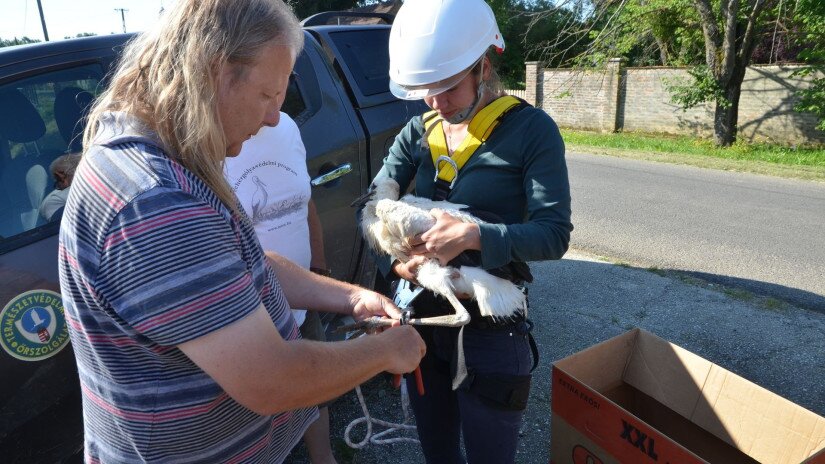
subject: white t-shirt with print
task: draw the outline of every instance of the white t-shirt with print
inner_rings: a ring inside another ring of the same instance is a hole
[[[306,164],[306,153],[297,124],[287,115],[281,112],[279,124],[275,127],[264,127],[254,136],[245,142],[239,156],[226,158],[225,176],[251,220],[263,249],[275,252],[305,268],[309,269],[311,258],[308,220],[308,205],[311,195],[310,179]],[[305,319],[305,311],[293,309],[293,314],[299,327]]]

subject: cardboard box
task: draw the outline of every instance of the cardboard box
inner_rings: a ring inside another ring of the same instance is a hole
[[[669,463],[674,464],[710,463],[728,464],[751,463],[778,464],[825,464],[825,419],[700,357],[643,330],[633,330],[556,362],[553,368],[551,464]]]

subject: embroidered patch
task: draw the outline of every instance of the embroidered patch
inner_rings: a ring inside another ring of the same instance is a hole
[[[68,344],[69,336],[61,295],[55,292],[47,290],[32,290],[19,295],[9,301],[0,313],[0,344],[7,353],[16,358],[25,361],[39,361],[52,357],[62,350]]]

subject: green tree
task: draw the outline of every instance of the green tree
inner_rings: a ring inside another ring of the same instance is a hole
[[[738,107],[742,83],[756,43],[757,35],[765,24],[763,13],[775,4],[777,0],[722,0],[718,8],[714,9],[709,0],[692,0],[699,15],[704,37],[706,67],[715,87],[708,97],[715,102],[714,125],[714,139],[718,146],[729,146],[737,139]]]
[[[17,37],[10,39],[0,39],[0,47],[4,47],[11,46],[27,44],[41,42],[41,40],[37,39],[32,39],[28,37],[24,36],[24,37],[18,39]]]
[[[558,35],[570,14],[563,9],[537,18],[535,13],[552,8],[552,0],[486,0],[493,10],[506,43],[505,53],[493,59],[505,88],[524,88],[524,61],[532,59],[539,59],[540,53],[533,50],[528,44],[547,40]],[[400,7],[401,1],[380,2],[372,0],[287,0],[288,4],[293,8],[299,18],[305,18],[319,12],[335,10],[345,10],[379,4]]]
[[[303,19],[320,12],[329,11],[336,11],[347,10],[359,6],[363,6],[366,4],[376,3],[374,2],[367,2],[355,0],[286,0],[286,2],[293,10],[298,18]]]
[[[65,36],[64,38],[66,39],[75,38],[90,37],[98,35],[96,33],[86,32],[82,32],[84,33],[79,33],[74,36],[75,37],[69,36]]]
[[[520,0],[487,0],[495,15],[506,44],[504,53],[494,61],[505,88],[524,88],[525,70],[524,62],[542,60],[543,52],[532,44],[556,42],[555,45],[567,48],[573,44],[568,38],[559,40],[559,34],[570,21],[574,19],[569,11],[561,9],[553,9],[553,2],[549,0],[524,1]],[[546,64],[553,66],[560,61],[551,59]],[[571,50],[581,51],[574,45]]]
[[[687,0],[639,0],[628,2],[620,2],[589,0],[560,1],[559,6],[536,13],[536,17],[554,14],[558,15],[559,11],[568,12],[567,20],[557,35],[539,42],[535,49],[541,52],[543,61],[585,67],[601,66],[610,58],[621,56],[629,60],[630,65],[670,64],[678,53],[680,39],[690,27],[691,20],[686,13],[691,13],[685,7]],[[568,46],[561,46],[561,38],[569,38]],[[575,44],[579,50],[572,50],[569,44]]]
[[[798,0],[796,7],[796,13],[800,31],[797,41],[804,46],[798,57],[809,65],[798,74],[825,76],[825,3],[820,0]],[[813,112],[820,120],[817,128],[825,132],[825,77],[819,77],[814,80],[810,88],[803,90],[799,92],[800,100],[796,107],[797,111]]]
[[[655,55],[650,50],[656,50],[660,64],[698,64],[697,51],[701,50],[701,66],[692,70],[693,83],[682,86],[673,86],[674,99],[686,108],[706,101],[715,104],[714,117],[714,140],[718,146],[729,146],[737,139],[738,105],[746,68],[750,64],[754,49],[771,18],[768,13],[776,7],[778,0],[571,0],[565,5],[582,16],[580,24],[572,27],[564,32],[587,44],[586,50],[571,61],[580,66],[601,65],[606,59],[620,55],[644,59]]]

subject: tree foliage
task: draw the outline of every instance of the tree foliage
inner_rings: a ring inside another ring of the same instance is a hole
[[[634,65],[652,64],[701,66],[692,70],[688,82],[671,85],[675,100],[686,107],[706,102],[715,103],[714,122],[714,139],[719,146],[728,146],[734,142],[737,134],[738,104],[745,71],[751,60],[756,45],[760,43],[770,17],[767,13],[773,11],[781,0],[567,0],[562,4],[579,14],[580,21],[564,33],[588,44],[585,51],[571,58],[571,64],[584,67],[600,66],[609,58],[625,56]]]
[[[538,11],[537,16],[548,14],[559,15],[560,11],[568,12],[566,24],[557,36],[539,43],[537,47],[545,61],[583,67],[600,67],[610,58],[624,57],[630,66],[669,65],[685,65],[701,63],[701,30],[697,16],[689,0],[565,0],[557,3],[555,10]],[[575,47],[561,46],[561,42],[566,39]]]
[[[486,0],[493,10],[506,44],[504,54],[493,58],[505,88],[524,88],[525,61],[542,59],[541,53],[535,50],[530,44],[549,40],[557,36],[570,21],[571,13],[562,9],[554,9],[554,0]],[[288,4],[293,8],[299,18],[305,18],[319,12],[334,10],[343,10],[383,3],[371,0],[287,0]],[[539,13],[553,9],[552,13],[544,14]]]
[[[0,39],[0,48],[10,46],[20,45],[41,42],[41,40],[37,39],[32,39],[25,36],[21,38],[16,37],[12,39]]]
[[[796,42],[804,46],[798,57],[809,65],[802,69],[799,74],[806,75],[812,75],[817,72],[820,77],[814,80],[811,87],[799,92],[800,100],[795,109],[815,114],[819,119],[818,129],[825,131],[825,76],[825,53],[825,4],[820,0],[798,0],[796,7],[797,17],[801,31]]]
[[[665,80],[665,86],[671,94],[672,101],[678,104],[684,109],[692,108],[708,101],[714,101],[724,108],[730,108],[732,102],[728,100],[723,89],[719,85],[710,69],[705,65],[698,65],[687,69],[689,79],[681,79]]]
[[[363,6],[366,4],[376,3],[375,2],[352,0],[286,0],[286,2],[293,10],[299,19],[304,19],[316,13],[327,11],[336,11],[347,10],[359,6]]]
[[[487,0],[496,16],[498,24],[506,43],[505,51],[495,62],[505,88],[524,88],[525,66],[525,61],[538,61],[543,59],[542,52],[536,49],[532,44],[544,42],[557,38],[570,20],[572,14],[565,10],[554,10],[552,0],[525,1],[521,0]],[[568,47],[573,42],[569,39],[560,41],[558,45]],[[562,64],[560,60],[551,60],[548,65]],[[541,13],[553,9],[550,15]],[[577,51],[581,48],[572,47]]]

